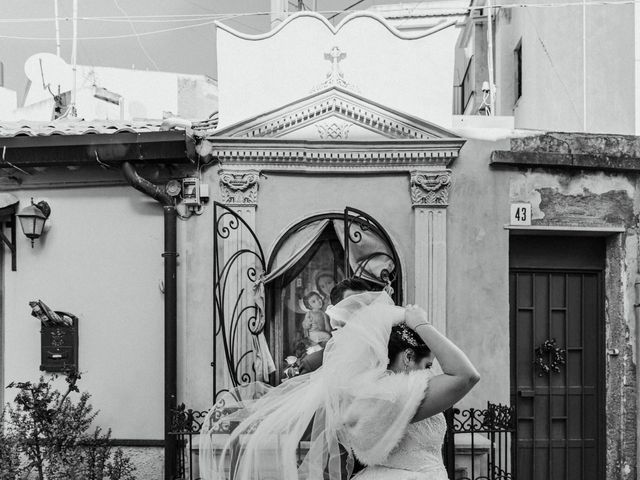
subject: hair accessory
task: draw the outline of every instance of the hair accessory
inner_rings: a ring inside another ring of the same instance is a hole
[[[412,347],[419,347],[420,345],[418,341],[415,338],[411,329],[404,324],[399,324],[398,328],[401,338]]]

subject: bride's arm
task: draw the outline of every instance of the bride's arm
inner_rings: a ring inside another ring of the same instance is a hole
[[[434,328],[429,322],[425,311],[415,306],[408,306],[406,313],[406,324],[419,334],[422,339],[429,347],[440,364],[444,373],[430,379],[427,393],[411,422],[417,422],[441,412],[450,407],[466,395],[480,379],[480,375],[468,358],[457,346]]]

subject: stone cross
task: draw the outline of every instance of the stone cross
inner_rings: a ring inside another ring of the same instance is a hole
[[[328,74],[329,77],[339,75],[337,76],[342,76],[339,70],[339,62],[346,57],[346,53],[342,52],[339,47],[335,46],[329,52],[324,55],[325,59],[332,61],[332,70],[330,74]]]
[[[357,88],[345,80],[342,72],[340,71],[339,62],[346,57],[346,53],[342,51],[338,46],[333,46],[329,52],[324,54],[324,59],[331,61],[331,69],[329,73],[327,73],[326,78],[323,82],[315,87],[310,91],[313,93],[332,86],[338,86],[343,88],[350,89],[357,92]]]

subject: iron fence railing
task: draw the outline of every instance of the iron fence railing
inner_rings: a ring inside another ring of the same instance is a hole
[[[515,431],[515,419],[514,408],[503,405],[488,403],[486,409],[450,409],[444,412],[448,427],[443,446],[443,458],[450,480],[515,480],[514,470],[515,446],[513,435]],[[174,480],[201,480],[198,465],[198,437],[207,412],[188,409],[183,404],[174,411],[171,434],[177,436],[178,450],[176,462],[176,471],[173,475]]]
[[[175,463],[176,469],[172,478],[175,480],[200,480],[198,464],[198,439],[203,422],[209,411],[196,411],[191,409],[187,409],[183,403],[173,413],[171,435],[176,435],[178,445],[177,458]]]
[[[515,408],[488,402],[486,409],[469,408],[464,410],[450,409],[445,412],[448,427],[443,448],[443,456],[450,480],[515,480],[515,463]]]

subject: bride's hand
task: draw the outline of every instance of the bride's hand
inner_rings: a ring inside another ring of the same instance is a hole
[[[430,324],[427,314],[425,310],[415,305],[407,305],[405,312],[405,322],[407,326],[411,329],[415,331],[418,325],[425,324]]]

